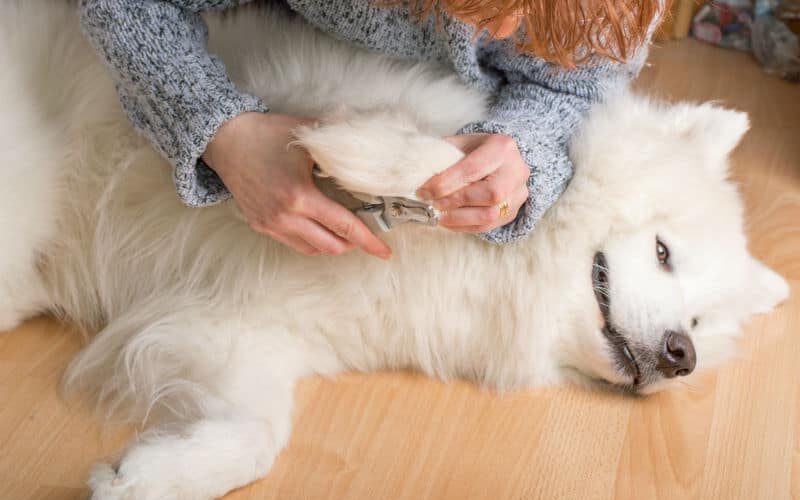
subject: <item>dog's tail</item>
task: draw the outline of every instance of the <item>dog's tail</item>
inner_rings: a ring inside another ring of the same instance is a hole
[[[157,418],[167,413],[174,418],[189,419],[207,409],[202,406],[208,402],[208,388],[198,381],[214,379],[234,347],[234,335],[226,335],[225,324],[211,324],[203,311],[213,310],[221,315],[222,306],[200,296],[174,294],[161,289],[150,297],[139,301],[109,323],[97,336],[70,364],[64,375],[62,390],[66,395],[78,394],[95,405],[95,409],[106,417],[141,423],[150,417]]]

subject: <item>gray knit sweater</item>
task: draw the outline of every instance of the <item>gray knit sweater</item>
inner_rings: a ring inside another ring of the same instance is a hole
[[[451,67],[463,81],[494,96],[487,121],[466,124],[460,133],[500,133],[512,136],[531,171],[528,183],[530,197],[514,221],[483,236],[489,241],[504,244],[528,234],[547,209],[558,199],[572,175],[572,166],[567,154],[568,140],[590,104],[629,81],[638,72],[647,53],[643,48],[627,65],[604,61],[572,70],[562,70],[538,58],[517,53],[511,41],[499,41],[487,36],[475,37],[473,27],[443,15],[439,28],[434,19],[416,20],[404,6],[387,7],[374,0],[285,0],[286,5],[323,31],[363,47],[400,58],[438,61]],[[206,50],[207,28],[199,13],[209,9],[223,9],[243,4],[251,0],[82,0],[82,27],[112,70],[123,107],[133,123],[174,166],[174,177],[179,197],[189,206],[203,206],[219,202],[230,196],[218,176],[199,158],[223,122],[245,111],[267,111],[269,104],[240,91],[229,79],[221,62]]]

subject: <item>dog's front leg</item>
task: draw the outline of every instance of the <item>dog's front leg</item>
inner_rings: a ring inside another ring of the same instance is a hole
[[[252,331],[236,332],[231,350],[220,348],[213,351],[219,363],[191,381],[182,382],[177,379],[162,380],[161,385],[175,385],[175,391],[184,391],[194,399],[200,416],[188,421],[172,419],[147,432],[126,450],[117,466],[98,464],[92,470],[89,482],[94,500],[149,500],[153,499],[190,500],[206,500],[220,497],[232,490],[265,476],[290,435],[293,388],[296,379],[310,371],[305,352],[295,339],[280,329],[265,331],[258,329]],[[185,356],[191,356],[191,349],[197,350],[197,344],[185,346]]]
[[[267,474],[282,443],[277,443],[275,432],[268,421],[241,416],[225,418],[203,419],[176,430],[155,429],[129,448],[116,468],[106,464],[97,464],[92,469],[89,481],[93,500],[123,500],[189,499],[206,500],[221,497],[230,490],[243,486]]]

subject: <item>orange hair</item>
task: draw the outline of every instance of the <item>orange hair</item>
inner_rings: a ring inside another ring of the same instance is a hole
[[[524,25],[526,36],[518,40],[519,49],[565,67],[571,67],[586,61],[593,53],[619,62],[628,59],[645,41],[652,23],[665,9],[663,0],[410,0],[412,12],[415,16],[424,17],[441,9],[453,16],[472,23],[480,30],[498,26],[510,17],[519,19],[519,24]]]

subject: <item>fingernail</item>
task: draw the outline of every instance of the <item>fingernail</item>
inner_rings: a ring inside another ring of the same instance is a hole
[[[450,208],[450,204],[448,200],[449,199],[439,199],[441,200],[436,200],[433,204],[434,208],[441,211],[445,211],[449,209]]]
[[[432,200],[432,195],[428,190],[424,189],[419,189],[416,194],[420,199],[428,201],[427,200]]]

